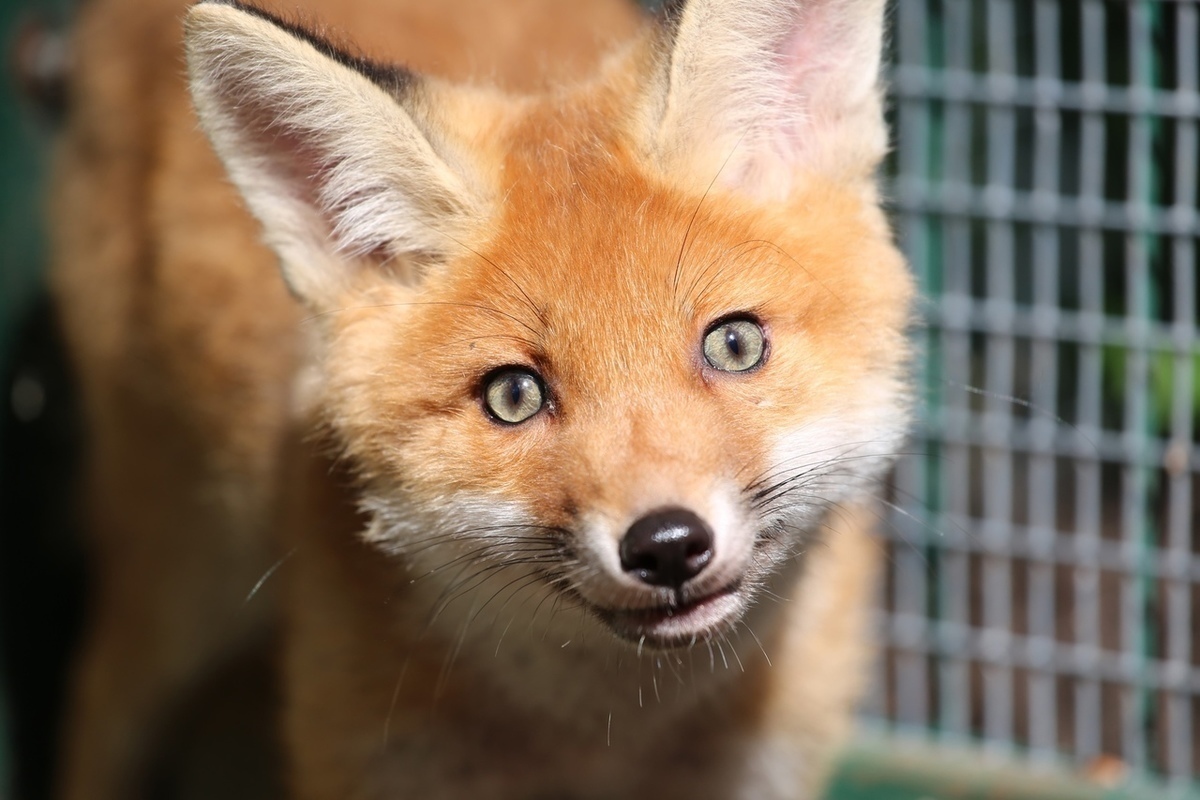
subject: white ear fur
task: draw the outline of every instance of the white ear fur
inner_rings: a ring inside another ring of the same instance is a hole
[[[444,161],[399,101],[412,79],[406,72],[385,70],[332,49],[323,42],[251,9],[223,2],[204,2],[190,9],[186,25],[188,62],[192,93],[205,131],[253,213],[263,222],[267,241],[280,257],[286,279],[297,294],[317,307],[331,301],[351,270],[366,263],[385,261],[411,281],[423,263],[442,257],[485,212],[484,194]]]
[[[658,124],[651,149],[667,168],[691,170],[736,187],[764,198],[786,198],[801,173],[815,173],[840,181],[869,181],[888,146],[879,83],[885,0],[689,0],[678,17],[658,103]]]

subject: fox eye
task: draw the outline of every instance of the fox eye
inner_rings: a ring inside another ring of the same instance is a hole
[[[721,321],[709,328],[703,339],[703,350],[706,361],[715,369],[727,372],[745,372],[758,366],[763,360],[766,350],[766,336],[760,325],[751,319],[743,318],[735,318]]]
[[[489,414],[498,421],[509,424],[516,424],[524,422],[539,412],[545,404],[545,394],[540,380],[536,374],[528,370],[516,368],[508,368],[495,373],[486,379],[483,390],[483,400]]]

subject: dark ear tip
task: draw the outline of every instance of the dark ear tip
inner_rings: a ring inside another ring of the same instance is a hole
[[[223,6],[232,8],[268,23],[310,46],[326,57],[360,74],[395,96],[399,96],[409,90],[415,82],[416,74],[405,68],[377,62],[362,55],[351,45],[340,45],[324,34],[316,31],[312,26],[278,16],[259,7],[236,0],[201,0],[192,6],[188,15],[191,20],[202,8],[210,6]]]
[[[657,15],[667,20],[672,20],[677,19],[682,12],[687,3],[687,0],[659,0],[650,4],[651,10]]]

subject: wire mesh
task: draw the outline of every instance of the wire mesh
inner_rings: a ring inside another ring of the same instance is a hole
[[[1198,791],[1200,692],[1200,436],[1200,285],[1200,142],[1200,3],[1195,0],[906,0],[894,4],[891,84],[896,150],[888,164],[889,194],[899,234],[924,290],[920,392],[924,411],[916,449],[899,467],[889,494],[888,573],[881,603],[881,626],[888,646],[869,713],[895,726],[925,731],[935,739],[975,739],[987,750],[1035,761],[1116,762],[1132,773],[1155,776],[1180,795]]]

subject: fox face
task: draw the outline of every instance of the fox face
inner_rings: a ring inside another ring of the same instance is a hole
[[[884,237],[865,222],[839,225],[835,197],[813,198],[812,229],[782,228],[766,215],[741,212],[711,198],[680,197],[610,163],[608,176],[575,169],[577,183],[536,198],[515,186],[510,196],[519,209],[542,208],[531,223],[522,218],[478,254],[468,253],[416,292],[373,291],[349,301],[337,315],[330,362],[361,367],[331,380],[347,441],[367,444],[357,456],[374,467],[368,505],[376,515],[370,538],[403,554],[417,549],[422,571],[471,560],[474,570],[516,562],[538,571],[545,586],[566,593],[623,637],[658,645],[689,644],[734,625],[776,565],[819,540],[821,518],[828,508],[860,492],[885,464],[903,432],[902,400],[890,360],[897,343],[867,324],[904,289],[887,278],[897,265]],[[539,195],[548,188],[531,176],[521,179]],[[844,240],[827,240],[836,228],[844,228]]]
[[[510,97],[486,89],[454,87],[352,56],[307,31],[236,3],[204,2],[190,12],[188,42],[193,91],[204,126],[278,255],[288,284],[315,315],[318,410],[360,479],[369,542],[398,557],[410,579],[437,604],[468,601],[473,611],[521,604],[532,615],[551,597],[564,632],[597,627],[639,647],[670,649],[724,636],[737,627],[775,575],[821,539],[825,514],[863,493],[887,466],[907,425],[904,329],[912,286],[875,199],[871,175],[886,147],[876,88],[883,3],[867,0],[790,2],[695,0],[676,9],[611,61],[595,82],[547,97]]]

